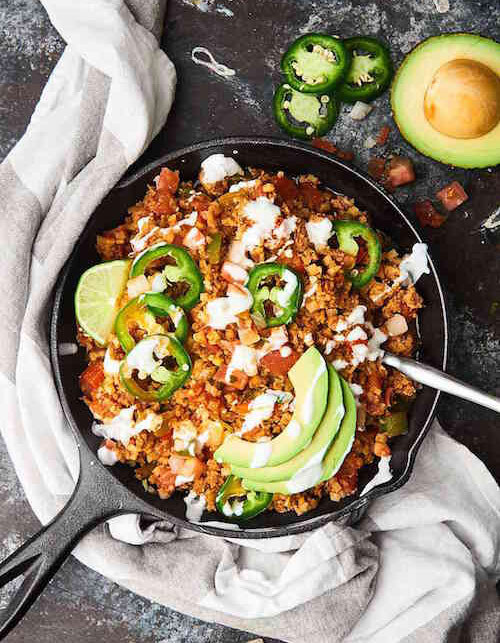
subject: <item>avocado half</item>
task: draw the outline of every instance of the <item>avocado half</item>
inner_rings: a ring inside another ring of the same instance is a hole
[[[482,168],[500,164],[500,43],[478,35],[462,33],[453,33],[430,38],[421,43],[405,58],[394,79],[391,91],[391,104],[394,119],[403,137],[421,153],[446,164],[466,168]]]

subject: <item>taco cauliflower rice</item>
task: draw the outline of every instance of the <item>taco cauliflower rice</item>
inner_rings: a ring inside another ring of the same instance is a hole
[[[412,355],[417,347],[415,319],[423,303],[413,284],[427,268],[425,246],[418,243],[404,258],[391,246],[390,237],[371,228],[369,214],[358,209],[353,200],[323,188],[312,174],[294,178],[260,169],[242,169],[234,159],[217,154],[203,161],[197,182],[181,182],[178,173],[164,167],[141,201],[130,208],[122,224],[97,236],[97,249],[110,275],[113,271],[116,296],[109,298],[108,327],[98,333],[94,324],[104,324],[103,314],[96,323],[78,307],[89,271],[83,275],[77,294],[78,342],[87,350],[88,366],[79,379],[84,400],[95,418],[93,431],[104,439],[98,452],[102,464],[127,463],[146,490],[165,499],[177,491],[209,512],[219,511],[226,519],[246,520],[265,510],[302,514],[315,508],[324,496],[336,501],[356,492],[359,469],[377,458],[390,456],[390,438],[407,430],[406,413],[417,390],[411,379],[381,363],[384,348],[396,354]]]

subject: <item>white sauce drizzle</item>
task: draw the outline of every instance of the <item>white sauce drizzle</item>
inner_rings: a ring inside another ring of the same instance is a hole
[[[119,373],[120,368],[122,361],[111,358],[110,351],[109,347],[108,347],[105,354],[103,364],[104,372],[111,375],[115,375]]]
[[[316,372],[312,381],[309,386],[302,406],[301,411],[302,420],[304,424],[310,424],[314,410],[314,403],[313,398],[316,385],[319,379],[326,371],[326,363],[322,358],[321,363]]]
[[[238,322],[237,315],[249,309],[253,302],[253,298],[251,294],[246,288],[241,288],[241,294],[231,293],[224,297],[217,298],[208,302],[205,309],[208,317],[208,325],[214,329],[223,330],[227,325]]]
[[[237,192],[243,189],[248,189],[253,187],[257,184],[257,180],[255,179],[253,180],[245,181],[241,181],[237,183],[232,185],[229,189],[229,192],[232,193]]]
[[[129,352],[126,358],[127,364],[131,369],[137,369],[139,379],[144,379],[154,371],[157,367],[161,365],[161,361],[155,359],[154,354],[159,342],[158,338],[147,338],[136,344],[134,348]]]
[[[237,174],[243,174],[243,170],[233,158],[224,156],[223,154],[213,154],[206,158],[201,164],[200,180],[204,183],[209,184],[214,184],[225,179],[227,177]]]
[[[271,441],[265,442],[255,443],[255,447],[254,454],[252,460],[250,464],[250,468],[257,468],[265,466],[269,460],[272,452],[272,446]]]
[[[266,393],[259,395],[250,402],[248,406],[249,411],[245,416],[242,428],[242,433],[249,431],[258,426],[264,421],[270,418],[273,414],[275,405],[279,398],[270,391],[266,391]]]
[[[330,219],[326,218],[323,218],[318,221],[308,221],[306,224],[306,232],[311,243],[316,247],[320,247],[326,245],[333,232],[333,225]]]
[[[239,344],[234,347],[230,362],[227,367],[225,379],[227,384],[231,382],[231,374],[236,370],[242,371],[249,376],[253,376],[257,374],[257,353],[255,349],[250,346]]]
[[[311,457],[309,461],[293,475],[287,483],[287,488],[290,493],[298,493],[314,487],[321,480],[322,474],[322,461],[329,445],[327,445]]]

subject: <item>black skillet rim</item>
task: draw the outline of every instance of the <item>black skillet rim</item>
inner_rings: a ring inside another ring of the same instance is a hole
[[[118,483],[130,498],[131,504],[131,512],[138,511],[154,516],[160,515],[177,526],[218,537],[255,539],[285,536],[303,533],[321,526],[333,520],[337,521],[354,512],[362,512],[370,501],[398,489],[408,481],[414,466],[416,456],[435,416],[437,404],[441,393],[436,390],[433,403],[415,441],[409,450],[405,469],[401,475],[395,480],[373,488],[364,496],[356,498],[342,509],[308,519],[306,513],[303,521],[289,525],[252,529],[241,527],[237,530],[227,529],[180,519],[147,503],[124,484],[120,482],[96,459],[95,465],[103,469],[114,481]],[[423,242],[420,235],[403,211],[390,194],[367,174],[352,164],[338,159],[320,150],[299,142],[267,137],[224,137],[200,142],[168,153],[120,180],[111,190],[120,189],[139,179],[152,170],[190,153],[203,151],[216,146],[263,145],[279,148],[284,147],[307,153],[333,165],[342,167],[380,193],[406,224],[419,242]],[[64,392],[59,364],[57,345],[58,316],[68,272],[92,218],[92,214],[59,275],[56,283],[50,321],[50,357],[58,394],[67,420],[76,440],[77,448],[90,450],[72,414]],[[449,337],[448,320],[444,294],[434,262],[429,255],[429,266],[437,287],[443,320],[443,352],[442,369],[445,370],[447,362]],[[81,467],[85,461],[80,457]]]

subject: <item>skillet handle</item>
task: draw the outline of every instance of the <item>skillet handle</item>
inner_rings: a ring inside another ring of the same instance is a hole
[[[80,539],[97,525],[116,515],[134,512],[134,507],[125,506],[125,498],[123,488],[95,462],[95,455],[89,453],[84,455],[85,451],[81,455],[80,477],[73,494],[67,504],[54,519],[0,564],[0,588],[25,573],[23,582],[8,604],[0,613],[0,641],[10,632],[26,613],[67,558]]]

